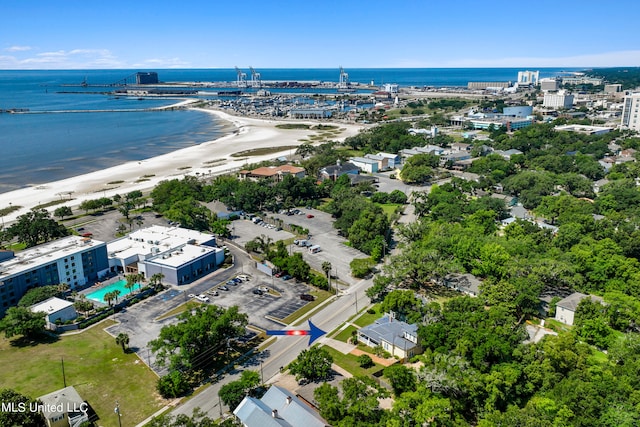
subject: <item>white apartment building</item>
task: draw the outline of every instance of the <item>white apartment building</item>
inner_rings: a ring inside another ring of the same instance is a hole
[[[640,93],[635,93],[625,96],[623,106],[621,125],[622,128],[631,129],[631,130],[640,131],[640,121],[638,116],[640,107]]]
[[[572,107],[574,100],[574,96],[563,91],[556,93],[545,93],[544,96],[543,107],[548,108],[564,108],[568,109]]]

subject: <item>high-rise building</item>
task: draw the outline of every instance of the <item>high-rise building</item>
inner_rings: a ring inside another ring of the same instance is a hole
[[[522,71],[518,72],[518,79],[517,81],[519,85],[536,85],[538,84],[539,76],[539,71],[530,71],[526,70],[528,71]]]
[[[545,93],[543,103],[543,107],[548,108],[564,108],[568,109],[573,106],[574,98],[573,94],[568,94],[563,91],[559,91],[558,93]]]
[[[6,311],[8,307],[16,305],[20,299],[28,290],[39,286],[54,285],[62,283],[68,284],[71,290],[81,288],[95,281],[109,271],[106,244],[103,242],[78,236],[69,236],[16,253],[9,251],[0,251],[0,315]]]
[[[638,117],[640,106],[640,93],[633,93],[625,96],[624,100],[621,124],[622,128],[625,128],[633,130],[640,131],[640,121]]]

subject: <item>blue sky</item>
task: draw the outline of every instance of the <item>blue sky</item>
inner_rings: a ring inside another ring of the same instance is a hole
[[[598,2],[594,0],[524,1],[356,0],[333,1],[247,0],[236,1],[214,0],[151,1],[139,0],[95,2],[91,1],[3,0],[0,4],[0,69],[167,68],[230,68],[234,66],[264,68],[334,68],[341,65],[347,68],[397,67],[579,67],[640,66],[640,37],[637,20],[640,15],[640,0]]]

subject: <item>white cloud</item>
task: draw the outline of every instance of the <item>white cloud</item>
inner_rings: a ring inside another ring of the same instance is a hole
[[[192,66],[191,63],[188,62],[176,57],[172,58],[152,58],[145,60],[141,62],[132,64],[133,67],[146,67],[169,68],[188,68]]]
[[[6,48],[3,50],[10,52],[19,52],[32,50],[32,47],[28,46],[13,46]]]
[[[126,68],[127,64],[120,60],[107,49],[74,49],[70,50],[61,50],[36,53],[31,56],[17,58],[13,56],[0,57],[0,67],[7,69],[36,69],[45,67],[49,69],[82,69],[105,68]]]

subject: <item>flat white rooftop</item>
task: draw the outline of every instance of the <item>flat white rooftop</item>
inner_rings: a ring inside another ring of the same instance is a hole
[[[30,271],[51,263],[63,258],[86,250],[104,245],[104,242],[85,237],[75,236],[69,236],[16,253],[15,257],[0,263],[0,281],[5,276],[18,274],[26,271]]]
[[[73,303],[56,297],[53,297],[32,306],[29,308],[33,312],[44,312],[48,314],[51,314],[59,311],[73,305]]]
[[[153,226],[130,233],[124,237],[108,243],[107,248],[109,258],[114,259],[130,260],[134,256],[139,262],[144,259],[148,262],[175,268],[208,253],[222,251],[221,249],[200,245],[214,240],[213,235],[193,230],[176,227]]]
[[[203,246],[198,246],[187,244],[179,248],[165,252],[153,257],[152,259],[147,259],[147,262],[174,268],[176,268],[198,258],[211,253],[223,251],[222,249]]]
[[[125,259],[135,255],[147,255],[153,253],[152,248],[157,248],[158,253],[164,252],[182,245],[189,244],[200,244],[208,242],[214,239],[213,235],[183,228],[177,227],[153,226],[135,231],[122,238],[112,241],[107,244],[108,253],[110,258],[118,258]]]

